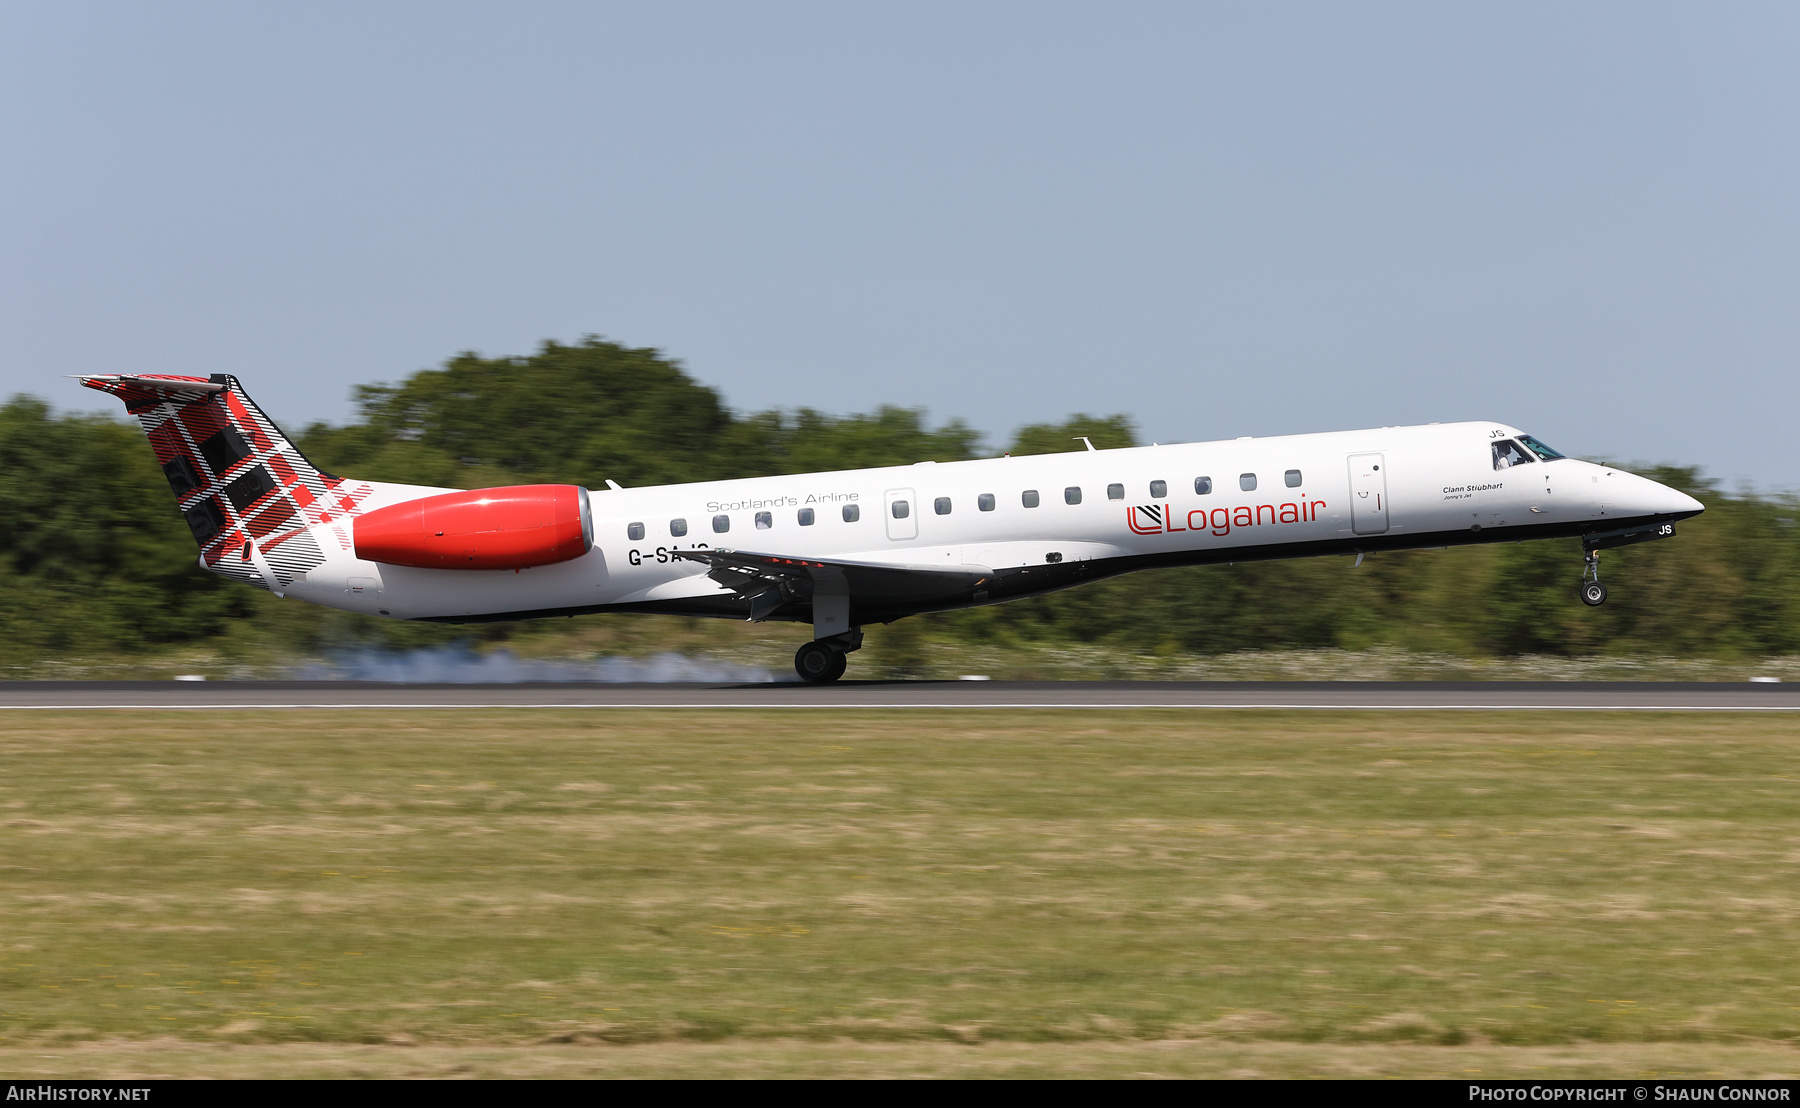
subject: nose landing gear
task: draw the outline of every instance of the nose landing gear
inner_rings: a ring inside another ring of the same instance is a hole
[[[1583,577],[1578,593],[1583,603],[1591,607],[1596,607],[1604,603],[1608,594],[1606,586],[1599,580],[1599,553],[1597,549],[1588,549],[1586,553]]]

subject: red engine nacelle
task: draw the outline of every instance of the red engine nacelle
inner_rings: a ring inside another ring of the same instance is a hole
[[[354,520],[354,544],[357,557],[385,564],[434,569],[519,569],[567,561],[584,555],[593,545],[593,525],[587,490],[573,485],[524,485],[465,491],[427,497],[377,509]]]

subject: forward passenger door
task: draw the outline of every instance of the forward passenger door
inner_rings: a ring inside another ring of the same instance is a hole
[[[1352,455],[1348,459],[1351,501],[1352,530],[1357,535],[1385,533],[1389,528],[1386,482],[1386,474],[1383,469],[1383,455],[1378,453]]]

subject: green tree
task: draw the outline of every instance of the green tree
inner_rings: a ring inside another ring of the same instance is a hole
[[[253,601],[246,592],[195,568],[197,548],[143,434],[134,426],[95,416],[54,417],[42,400],[17,396],[0,408],[0,656],[16,659],[83,651],[129,650],[156,643],[185,641],[220,633],[228,621],[247,612]]]
[[[1121,414],[1103,417],[1078,414],[1059,424],[1034,424],[1021,427],[1007,453],[1017,456],[1066,452],[1087,449],[1077,438],[1087,437],[1098,450],[1139,446],[1134,425],[1129,416]]]
[[[911,464],[925,460],[950,461],[974,457],[980,450],[979,435],[956,420],[936,431],[927,427],[923,411],[884,405],[873,414],[838,417],[803,408],[791,413],[770,410],[739,421],[730,434],[739,448],[731,452],[739,467],[728,476],[753,476],[778,473],[798,473]]]
[[[656,350],[631,348],[591,337],[571,347],[549,341],[530,357],[482,358],[470,353],[451,359],[442,369],[419,371],[399,385],[362,386],[358,390],[359,419],[347,428],[309,427],[302,445],[317,464],[366,479],[409,481],[458,487],[510,482],[558,481],[601,487],[608,478],[628,486],[719,478],[733,419],[714,390],[696,383]]]
[[[968,458],[980,451],[979,436],[958,422],[932,431],[919,410],[883,406],[874,414],[837,417],[806,409],[735,417],[714,390],[695,382],[674,362],[652,349],[629,348],[592,336],[571,347],[552,342],[530,357],[484,359],[469,353],[453,359],[441,369],[421,371],[400,384],[359,387],[357,420],[346,427],[313,425],[299,443],[317,465],[358,478],[453,487],[544,481],[602,487],[607,479],[631,486]]]

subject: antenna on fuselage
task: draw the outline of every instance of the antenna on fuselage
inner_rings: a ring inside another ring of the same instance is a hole
[[[1076,440],[1081,441],[1086,445],[1086,449],[1091,452],[1097,450],[1087,436],[1073,436]]]

